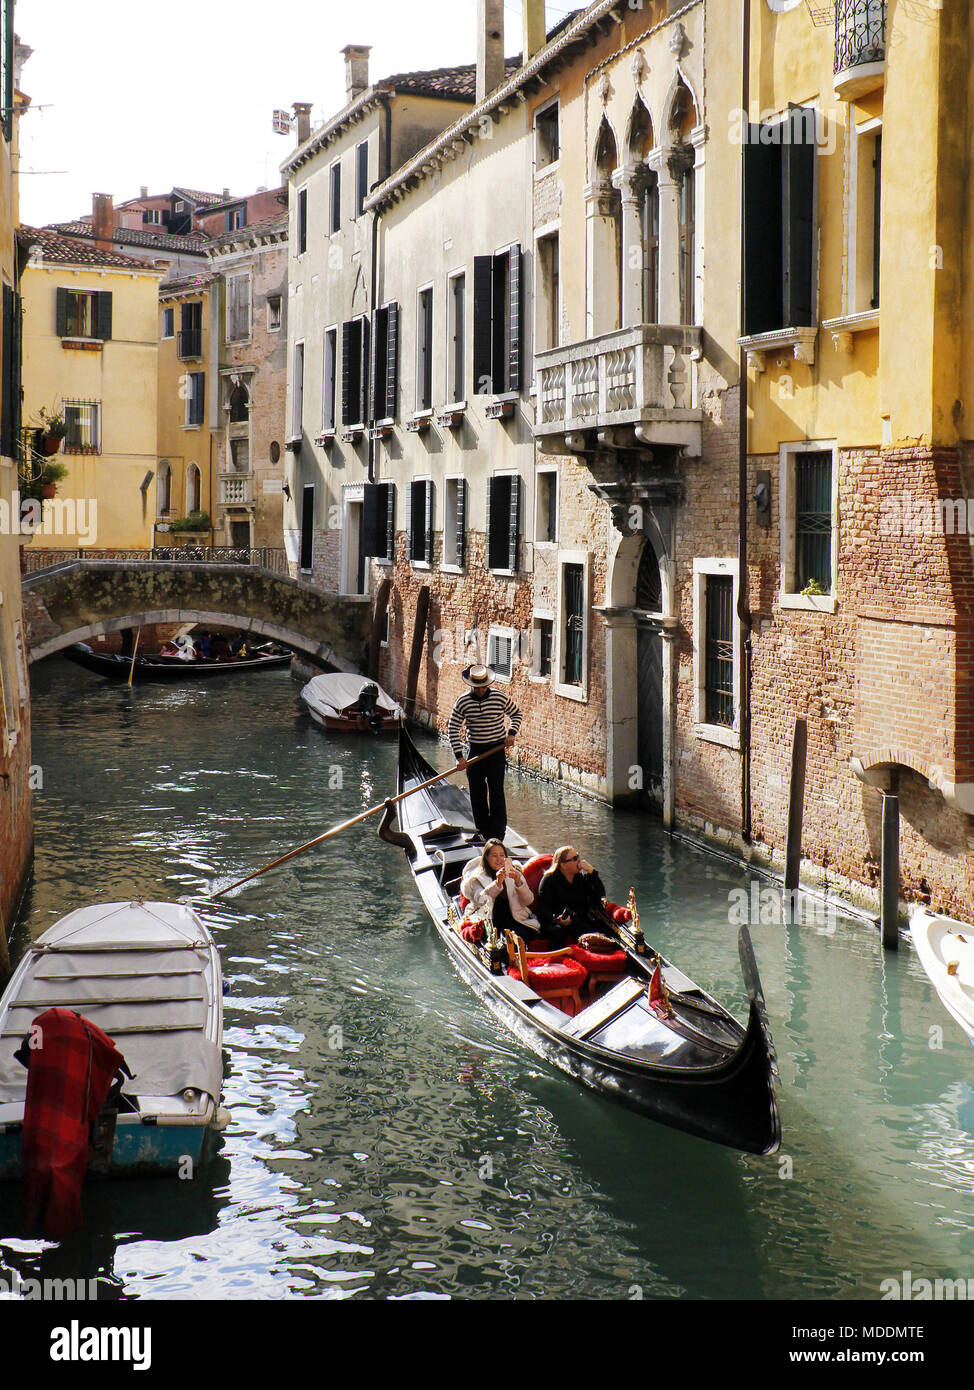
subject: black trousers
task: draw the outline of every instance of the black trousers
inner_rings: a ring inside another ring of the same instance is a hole
[[[503,746],[493,755],[467,769],[467,774],[474,820],[478,831],[486,840],[491,838],[504,839],[507,826],[507,815],[504,782],[506,767],[506,753]],[[468,758],[472,759],[495,744],[479,745],[471,743]]]

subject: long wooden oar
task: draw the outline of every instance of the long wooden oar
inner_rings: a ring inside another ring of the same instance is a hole
[[[262,875],[295,857],[333,837],[384,809],[387,804],[393,805],[455,774],[459,769],[455,766],[412,788],[370,808],[350,819],[332,828],[321,835],[241,879],[214,893],[205,895],[207,899],[216,899]],[[502,750],[507,744],[499,744],[465,763],[468,767]]]

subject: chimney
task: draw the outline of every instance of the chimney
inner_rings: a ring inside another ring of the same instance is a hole
[[[478,0],[478,44],[476,86],[476,103],[481,103],[503,80],[505,71],[504,52],[503,0]]]
[[[544,45],[546,41],[545,16],[545,7],[544,0],[522,0],[523,16],[523,41],[522,64],[527,64]]]
[[[346,83],[346,99],[349,104],[369,87],[369,57],[372,47],[363,45],[348,45],[342,51],[345,61]]]
[[[114,212],[112,195],[94,193],[93,198],[93,224],[95,245],[105,250],[112,250],[114,226]]]
[[[140,197],[143,201],[148,198],[148,186],[142,185],[140,188]]]
[[[293,106],[294,116],[297,128],[297,142],[300,147],[310,136],[311,130],[311,113],[312,103],[294,102]]]

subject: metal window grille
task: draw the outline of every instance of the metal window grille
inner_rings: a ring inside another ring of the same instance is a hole
[[[63,402],[65,428],[64,451],[68,453],[95,453],[99,451],[100,443],[99,423],[100,407],[99,402],[81,401]]]
[[[731,576],[707,576],[705,600],[706,610],[705,689],[705,722],[732,728],[734,722],[733,699],[733,584]]]
[[[830,592],[832,584],[831,548],[832,524],[832,453],[827,451],[800,455],[795,458],[796,487],[795,531],[796,535],[796,588],[801,591],[814,580],[824,592]]]

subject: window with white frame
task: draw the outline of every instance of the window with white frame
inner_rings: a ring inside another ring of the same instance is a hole
[[[587,699],[588,633],[588,554],[581,552],[565,552],[559,556],[559,644],[556,692],[577,699]]]
[[[366,482],[363,489],[363,553],[381,564],[391,564],[395,556],[395,503],[396,485],[390,481],[371,484]]]
[[[536,479],[535,540],[538,545],[547,545],[557,543],[558,478],[557,466],[538,469]]]
[[[251,280],[249,272],[227,276],[226,287],[226,337],[228,342],[244,341],[251,337]]]
[[[329,234],[335,234],[341,229],[341,161],[336,161],[330,166],[329,181]]]
[[[877,121],[856,127],[852,158],[854,162],[855,196],[852,204],[856,217],[850,228],[849,265],[854,277],[849,298],[849,313],[856,313],[878,309],[880,300],[880,238],[882,131],[881,123]]]
[[[838,459],[835,441],[803,441],[799,443],[781,445],[779,452],[779,511],[781,542],[781,589],[779,600],[783,607],[835,611],[835,579],[838,551]]]
[[[447,477],[444,484],[443,555],[442,563],[446,567],[460,569],[464,568],[466,556],[466,518],[468,487],[466,480],[461,477]]]
[[[416,411],[429,411],[432,407],[433,314],[433,291],[431,286],[419,291],[417,304],[416,403]]]
[[[537,239],[535,329],[536,351],[543,351],[560,346],[560,246],[559,233],[554,231]]]
[[[519,567],[521,531],[521,505],[522,483],[518,474],[498,474],[488,479],[487,520],[487,565],[489,569],[511,574],[516,573]]]
[[[698,737],[733,747],[740,746],[740,680],[741,658],[740,625],[737,616],[739,589],[739,562],[731,558],[704,558],[693,560],[693,608],[694,732]]]
[[[550,679],[552,674],[554,653],[554,613],[545,611],[537,611],[533,614],[532,623],[531,672],[536,679]]]
[[[493,627],[489,628],[487,659],[486,664],[494,677],[503,681],[509,681],[512,677],[515,658],[515,643],[517,635],[514,629],[506,627]]]
[[[188,392],[186,400],[185,425],[190,426],[201,426],[204,418],[205,386],[205,372],[190,372],[188,376]]]
[[[65,431],[63,449],[66,454],[92,454],[100,452],[101,442],[101,403],[94,401],[63,401]]]
[[[466,305],[466,274],[460,271],[450,278],[448,286],[448,305],[449,321],[448,325],[447,402],[458,403],[465,400]]]
[[[161,335],[162,339],[171,339],[175,336],[174,321],[174,308],[170,306],[162,309],[162,330]]]
[[[303,429],[304,371],[305,355],[305,344],[301,342],[295,345],[294,358],[291,433],[291,438],[297,438],[301,436]]]
[[[428,479],[411,481],[408,488],[409,510],[407,532],[407,542],[408,558],[413,565],[429,567],[433,560],[434,495],[434,483]]]
[[[356,218],[362,217],[364,210],[364,203],[369,191],[369,148],[368,141],[364,141],[357,146],[356,151]]]
[[[332,327],[325,330],[323,344],[322,422],[322,431],[327,433],[335,431],[336,425],[337,354],[337,327]]]

